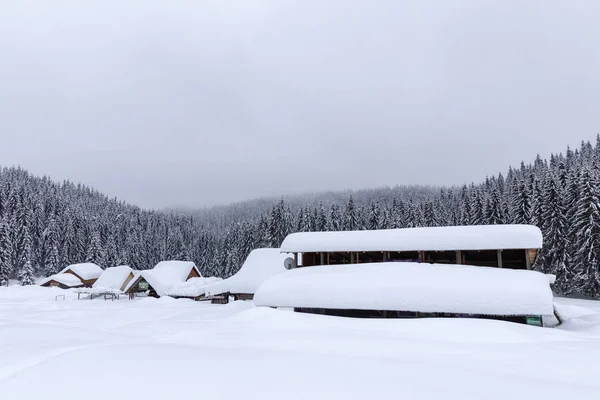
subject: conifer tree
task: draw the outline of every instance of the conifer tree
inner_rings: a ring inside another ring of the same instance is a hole
[[[319,205],[319,206],[315,227],[315,231],[319,231],[320,232],[325,231],[327,230],[328,220],[327,222],[327,217],[324,206],[322,200]]]
[[[331,207],[330,215],[328,227],[327,231],[341,231],[343,226],[342,222],[342,218],[339,206],[337,204],[333,204]]]
[[[349,200],[346,206],[344,217],[344,230],[346,231],[359,230],[359,225],[356,207],[355,206],[354,201],[352,196],[350,196]]]
[[[31,261],[31,256],[32,248],[31,237],[28,230],[25,228],[23,235],[22,250],[21,254],[22,260],[20,264],[21,266],[18,275],[19,282],[22,286],[31,285],[35,284],[35,281],[33,267]]]
[[[93,230],[91,236],[90,241],[87,252],[86,262],[94,263],[100,266],[104,266],[104,256],[100,241],[100,236],[98,230]]]
[[[580,193],[575,212],[573,222],[574,239],[576,246],[574,278],[577,290],[586,295],[595,298],[600,296],[600,199],[598,191],[597,178],[591,174],[590,169],[585,169],[582,174],[579,183]]]
[[[12,270],[11,257],[12,248],[12,244],[10,240],[9,228],[7,223],[2,219],[0,221],[0,286],[4,286],[8,284],[8,281],[11,275]]]

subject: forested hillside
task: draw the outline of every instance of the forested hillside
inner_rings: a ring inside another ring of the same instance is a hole
[[[451,188],[403,187],[319,194],[270,200],[265,199],[191,212],[170,212],[149,211],[109,198],[87,187],[67,182],[59,184],[45,178],[34,177],[20,168],[3,168],[0,172],[0,281],[16,278],[25,284],[31,283],[35,275],[51,275],[70,263],[92,261],[104,267],[125,264],[137,269],[149,269],[162,259],[193,259],[205,275],[228,276],[235,273],[249,252],[256,247],[277,247],[286,235],[295,231],[350,230],[474,224],[529,223],[540,226],[546,243],[535,268],[557,275],[556,291],[565,294],[578,293],[600,299],[600,137],[596,144],[582,143],[579,149],[551,156],[548,161],[539,157],[532,163],[509,169],[507,174],[487,178],[483,183]]]

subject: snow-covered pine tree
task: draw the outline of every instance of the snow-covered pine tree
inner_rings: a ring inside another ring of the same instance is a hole
[[[42,269],[45,276],[49,276],[58,273],[61,269],[61,264],[59,250],[59,241],[58,236],[59,234],[57,224],[55,219],[51,218],[44,233],[44,263]],[[69,263],[64,263],[65,265]]]
[[[100,240],[100,236],[98,230],[94,229],[91,234],[90,240],[87,252],[86,262],[94,263],[104,268],[104,255]]]
[[[505,223],[502,217],[501,203],[499,191],[497,187],[493,187],[491,191],[487,198],[484,209],[484,223],[492,225],[501,224]]]
[[[32,248],[31,237],[27,228],[23,231],[22,244],[22,248],[21,255],[22,259],[20,263],[21,267],[18,273],[18,278],[19,282],[22,286],[31,285],[35,284],[35,280],[33,268],[31,260],[32,252]]]
[[[327,216],[324,205],[322,200],[319,204],[318,212],[315,227],[315,231],[322,232],[327,230],[328,224]]]
[[[356,207],[354,203],[353,196],[350,196],[345,211],[343,221],[344,219],[344,230],[346,231],[359,230],[359,225]]]
[[[568,222],[566,218],[564,202],[564,196],[560,187],[559,178],[551,175],[546,182],[543,201],[544,204],[542,218],[543,222],[542,229],[544,233],[544,245],[541,260],[543,262],[542,271],[556,275],[556,280],[555,289],[560,293],[567,294],[573,291],[572,287],[568,253],[570,239]]]
[[[576,209],[572,223],[575,248],[577,249],[575,256],[574,275],[574,279],[575,289],[588,296],[595,298],[600,297],[600,197],[598,191],[598,178],[592,174],[588,167],[582,173],[579,183],[579,198],[576,205]]]
[[[380,206],[378,200],[371,203],[368,219],[368,225],[367,230],[374,230],[381,229],[382,225],[382,222]]]
[[[342,230],[343,225],[342,220],[342,216],[340,211],[340,207],[336,204],[333,204],[331,207],[327,230],[330,231],[338,231]]]
[[[11,238],[9,232],[9,227],[5,220],[1,218],[0,223],[0,286],[4,286],[8,284],[8,281],[12,273],[12,265],[11,261],[12,255],[12,247]]]
[[[509,212],[511,220],[511,223],[518,224],[529,224],[531,220],[531,201],[529,189],[524,177],[519,177],[514,183],[514,185],[511,191],[511,195],[509,205]]]

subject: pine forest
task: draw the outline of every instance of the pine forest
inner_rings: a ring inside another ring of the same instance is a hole
[[[236,272],[250,251],[260,247],[278,247],[288,233],[303,231],[354,230],[488,224],[533,224],[540,227],[544,236],[544,246],[534,268],[557,276],[554,291],[560,294],[600,298],[600,136],[594,145],[584,141],[578,149],[552,155],[548,161],[538,156],[534,162],[509,169],[507,173],[486,178],[484,182],[454,187],[399,186],[392,188],[325,193],[274,199],[263,199],[193,211],[169,210],[165,211],[145,210],[108,197],[88,187],[68,182],[56,183],[47,178],[34,177],[25,170],[13,167],[0,169],[0,283],[5,284],[12,278],[24,285],[32,284],[36,276],[50,276],[69,264],[89,261],[105,267],[127,264],[136,269],[148,269],[164,259],[193,260],[205,276],[230,276]]]

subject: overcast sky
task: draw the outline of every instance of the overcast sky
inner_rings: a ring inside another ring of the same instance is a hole
[[[0,0],[0,165],[20,165],[35,174],[86,183],[107,194],[147,207],[183,206],[196,207],[282,194],[402,184],[448,185],[481,180],[540,153],[543,157],[585,140],[593,140],[600,129],[600,1],[366,1],[334,0],[265,1]]]

